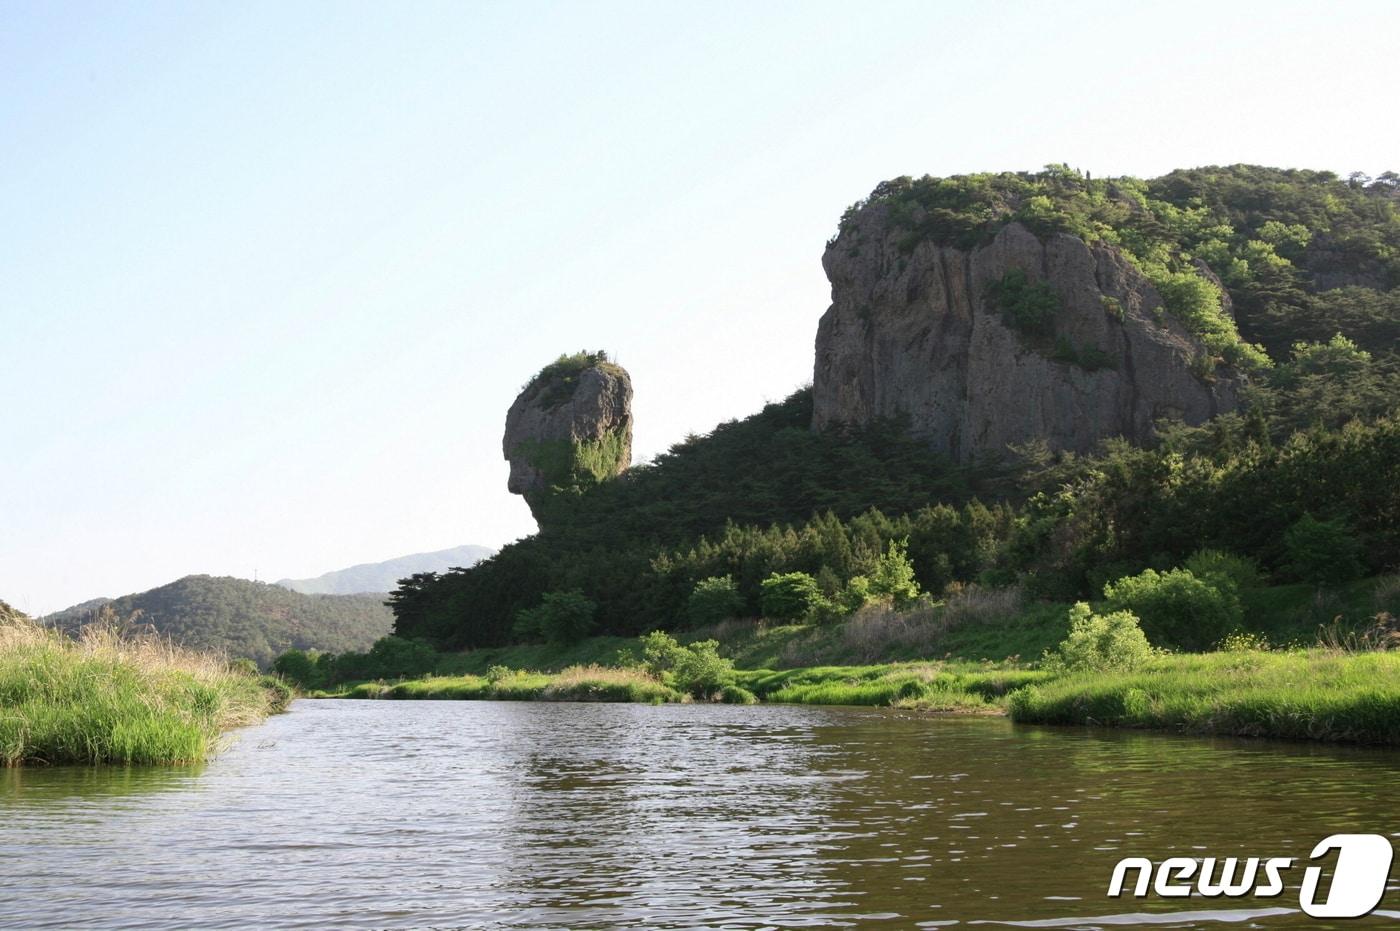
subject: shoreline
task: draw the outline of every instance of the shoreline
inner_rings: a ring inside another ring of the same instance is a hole
[[[1350,653],[1316,649],[1177,654],[1157,657],[1136,671],[1057,674],[1018,666],[940,662],[734,671],[741,703],[894,708],[928,715],[1003,716],[1016,723],[1140,730],[1196,736],[1254,737],[1387,747],[1400,746],[1400,652]],[[475,700],[640,702],[697,701],[636,669],[592,666],[567,668],[558,673],[511,671],[495,676],[434,676],[390,682],[358,683],[334,692],[312,692],[306,697],[390,700]]]

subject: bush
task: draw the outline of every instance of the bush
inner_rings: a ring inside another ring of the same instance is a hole
[[[1343,519],[1319,520],[1306,513],[1285,531],[1284,540],[1290,571],[1304,581],[1321,585],[1342,583],[1359,577],[1365,571],[1361,559],[1361,545]]]
[[[274,659],[272,670],[286,680],[302,688],[320,687],[321,683],[315,660],[303,650],[294,648],[286,651]]]
[[[1201,549],[1192,554],[1182,566],[1198,578],[1223,590],[1231,586],[1236,592],[1257,587],[1261,584],[1261,575],[1257,564],[1251,559],[1220,550],[1210,549]]]
[[[1071,672],[1126,670],[1133,669],[1152,657],[1154,652],[1135,615],[1129,611],[1119,611],[1095,616],[1087,603],[1079,602],[1069,612],[1070,632],[1053,653],[1047,653],[1046,666]]]
[[[837,597],[835,607],[843,614],[851,614],[859,610],[876,599],[872,593],[870,579],[862,575],[858,575],[851,578]]]
[[[781,573],[774,573],[762,581],[760,600],[762,614],[769,618],[787,620],[804,620],[813,614],[826,601],[814,577],[804,572]]]
[[[411,678],[425,675],[435,667],[437,660],[437,652],[425,641],[394,636],[387,636],[375,642],[368,653],[368,667],[373,678]]]
[[[745,607],[744,600],[731,576],[708,577],[696,583],[687,602],[687,616],[692,626],[709,626],[740,615]]]
[[[698,698],[711,698],[734,684],[735,678],[732,660],[718,656],[718,641],[706,640],[683,646],[664,631],[652,631],[641,638],[644,665],[649,674],[670,686]]]
[[[1207,651],[1243,621],[1243,609],[1231,584],[1226,591],[1198,578],[1187,569],[1174,569],[1164,573],[1149,569],[1137,575],[1124,578],[1105,586],[1104,594],[1111,609],[1130,612],[1138,617],[1149,640],[1156,644],[1192,651]]]
[[[540,605],[519,611],[516,616],[515,633],[527,639],[541,639],[548,643],[565,644],[575,643],[587,637],[594,628],[597,605],[577,590],[558,592],[549,592],[544,594]]]
[[[1061,306],[1059,299],[1051,288],[1043,283],[1029,281],[1024,271],[1013,268],[989,287],[989,295],[1001,312],[1005,323],[1014,330],[1033,337],[1047,337],[1053,333],[1055,318]]]

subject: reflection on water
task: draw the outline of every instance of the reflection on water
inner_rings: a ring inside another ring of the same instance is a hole
[[[1200,898],[1170,903],[1104,897],[1113,864],[1122,856],[1306,856],[1318,838],[1341,831],[1400,833],[1400,752],[1016,727],[1000,719],[925,718],[887,711],[819,708],[302,701],[291,712],[245,733],[230,751],[203,769],[0,771],[0,924],[24,927],[391,927],[584,928],[939,927],[968,924],[1090,928],[1155,923],[1175,907],[1165,927],[1317,927],[1296,912],[1296,880],[1279,900],[1235,900],[1210,913]],[[1393,889],[1382,908],[1398,906]]]

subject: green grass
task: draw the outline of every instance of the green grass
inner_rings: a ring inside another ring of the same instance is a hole
[[[1074,674],[1036,684],[1010,695],[1010,716],[1019,723],[1080,724],[1166,729],[1192,733],[1310,739],[1400,745],[1400,652],[1346,654],[1315,649],[1306,651],[1191,654],[1163,656],[1132,672]]]
[[[558,672],[571,666],[608,665],[615,663],[620,650],[636,650],[636,638],[610,637],[592,637],[575,644],[528,644],[495,648],[483,648],[460,653],[442,655],[434,671],[437,676],[482,676],[493,666],[504,666],[513,669],[527,669],[545,672]]]
[[[859,623],[774,625],[739,620],[677,634],[681,643],[715,637],[721,653],[735,662],[737,687],[725,700],[828,705],[887,706],[943,712],[1007,713],[1020,722],[1155,728],[1188,732],[1400,744],[1400,653],[1346,653],[1299,646],[1317,644],[1319,628],[1340,617],[1339,630],[1355,630],[1400,595],[1400,584],[1389,584],[1390,596],[1377,594],[1387,581],[1370,578],[1324,592],[1302,584],[1243,591],[1246,628],[1282,650],[1159,656],[1132,673],[1060,674],[1027,666],[1066,636],[1068,604],[1000,602],[993,593],[970,593],[962,602],[906,614],[872,612]],[[633,701],[675,701],[687,699],[635,669],[611,669],[621,651],[638,652],[636,640],[602,636],[568,646],[532,645],[480,650],[442,657],[435,677],[395,684],[365,683],[340,693],[351,697]],[[491,681],[484,675],[493,665],[529,670]]]
[[[1047,674],[1032,670],[987,664],[921,662],[857,666],[827,666],[785,670],[755,670],[738,672],[738,683],[763,700],[778,703],[892,706],[945,711],[997,711],[1001,698],[1014,688],[1043,680]]]
[[[21,619],[0,623],[0,765],[53,764],[189,764],[207,759],[217,748],[224,729],[254,722],[285,705],[292,693],[280,682],[232,667],[221,659],[177,648],[155,639],[125,639],[109,630],[89,630],[76,640]]]
[[[611,668],[597,665],[575,665],[554,673],[516,671],[498,678],[475,675],[433,677],[390,684],[376,683],[361,683],[336,693],[334,697],[359,698],[483,700],[629,702],[656,703],[682,700],[681,694],[636,669]]]

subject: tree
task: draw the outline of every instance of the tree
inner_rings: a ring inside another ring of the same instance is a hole
[[[691,625],[700,626],[715,624],[739,615],[745,607],[745,602],[736,584],[730,575],[705,578],[695,584],[687,603],[687,615]]]
[[[588,636],[594,628],[597,605],[577,590],[544,593],[540,605],[518,611],[515,630],[518,635],[528,639],[541,639],[549,643],[571,644]]]
[[[1284,541],[1288,556],[1290,571],[1305,581],[1319,585],[1338,584],[1357,578],[1364,571],[1361,559],[1361,545],[1343,519],[1320,520],[1305,512],[1285,533]]]
[[[1138,618],[1150,642],[1191,651],[1208,651],[1243,620],[1243,610],[1232,586],[1228,592],[1195,577],[1189,570],[1175,568],[1162,574],[1149,568],[1138,575],[1122,578],[1105,586],[1104,593],[1110,608],[1131,613]]]
[[[762,613],[765,617],[783,620],[803,620],[809,617],[822,605],[825,600],[814,577],[804,572],[773,573],[762,582],[760,601]]]
[[[891,540],[885,553],[881,556],[869,578],[869,591],[872,595],[891,598],[896,606],[902,607],[917,599],[921,591],[915,576],[915,570],[908,556],[908,538],[900,541]]]

